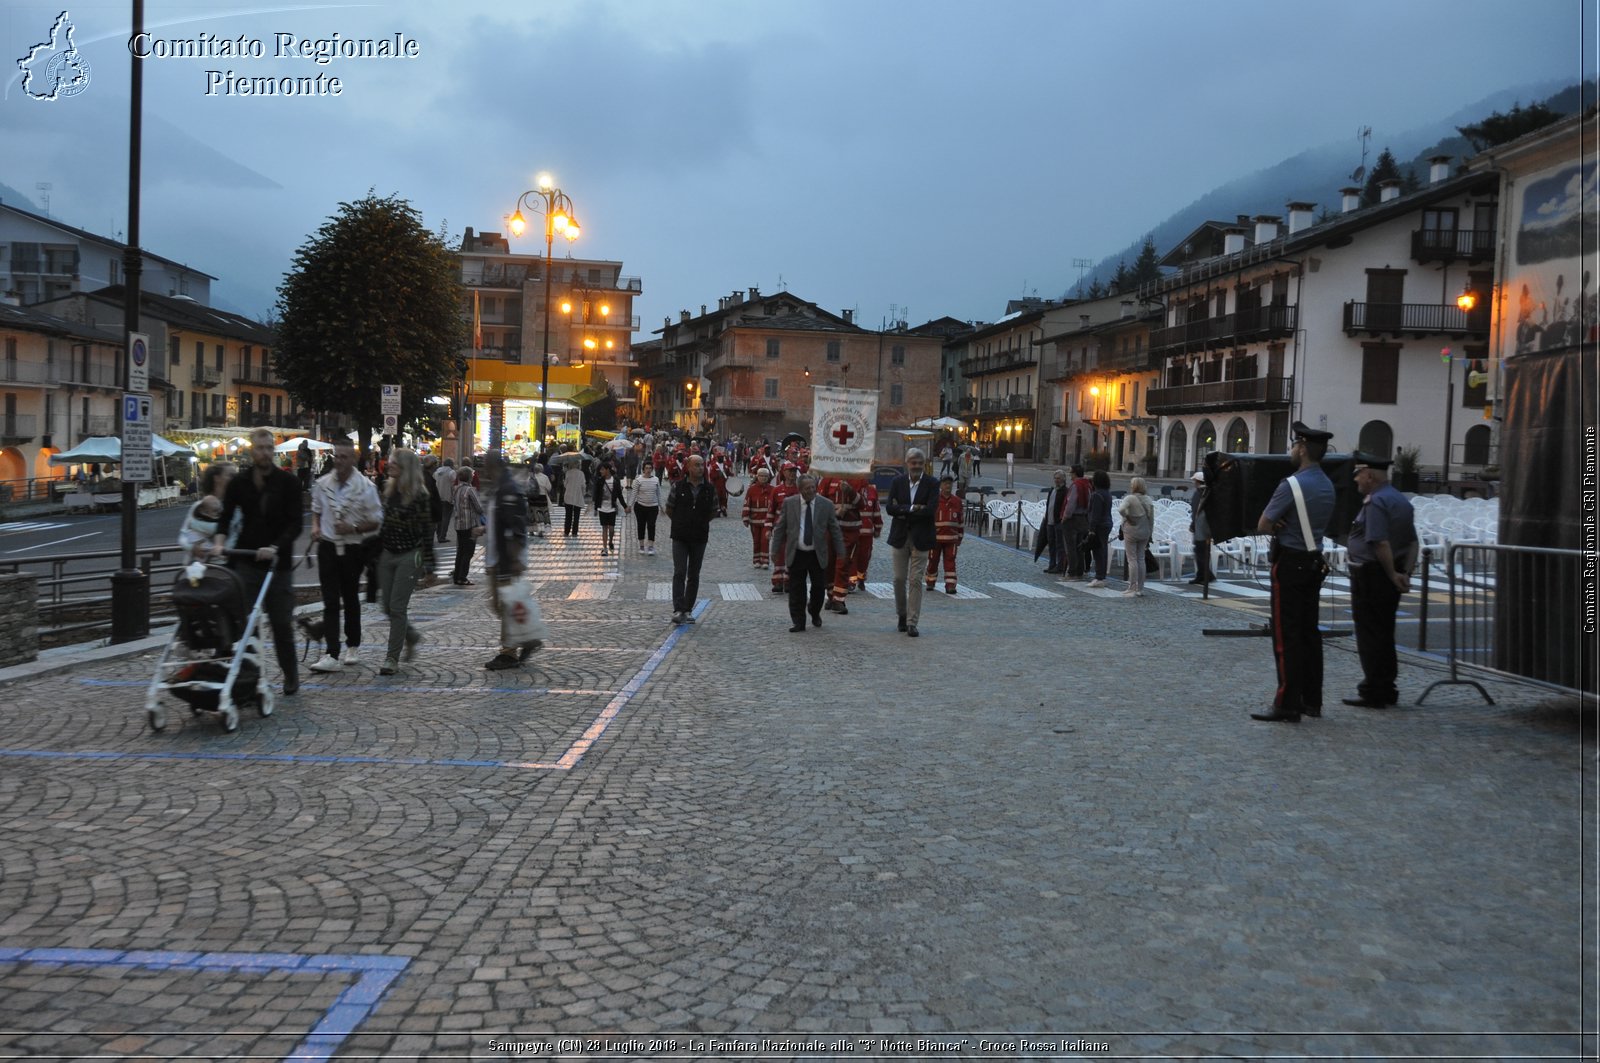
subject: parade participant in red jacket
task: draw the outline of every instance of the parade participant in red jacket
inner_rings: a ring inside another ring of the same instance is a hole
[[[769,543],[772,528],[780,512],[785,498],[799,493],[797,468],[793,463],[785,462],[780,469],[780,481],[773,486],[767,520],[768,538]],[[787,593],[787,571],[783,557],[778,555],[771,556],[772,594]]]
[[[768,545],[769,519],[772,511],[771,500],[774,489],[771,483],[771,472],[763,466],[755,474],[755,482],[747,489],[745,502],[742,511],[742,522],[751,531],[753,550],[753,564],[756,569],[766,568],[769,562]]]
[[[707,465],[707,476],[716,492],[719,516],[726,516],[728,500],[727,484],[729,477],[729,460],[722,446],[717,446],[712,449]]]
[[[841,614],[848,614],[845,598],[850,585],[852,569],[852,557],[861,529],[861,517],[857,490],[849,480],[837,477],[828,477],[823,480],[827,497],[834,502],[836,516],[844,539],[844,548],[837,558],[832,559],[827,608]]]
[[[940,491],[936,505],[935,519],[936,545],[929,554],[925,580],[926,590],[933,590],[940,561],[944,564],[945,592],[952,595],[957,593],[956,553],[964,535],[964,501],[954,494],[954,477],[947,475],[940,478]]]
[[[852,482],[859,497],[858,507],[861,523],[851,555],[850,591],[861,590],[866,581],[874,540],[880,536],[884,525],[876,488],[870,481],[863,478]]]

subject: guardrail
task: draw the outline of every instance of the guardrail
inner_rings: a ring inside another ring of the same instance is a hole
[[[1583,627],[1578,611],[1559,607],[1531,609],[1522,615],[1506,604],[1503,594],[1546,594],[1552,589],[1581,589],[1600,556],[1600,552],[1481,543],[1455,543],[1447,549],[1446,571],[1449,607],[1449,679],[1433,682],[1418,699],[1419,706],[1439,686],[1464,685],[1475,687],[1488,705],[1495,702],[1479,682],[1462,674],[1464,670],[1507,678],[1594,702],[1596,677],[1582,675],[1585,664],[1594,665],[1585,652]]]

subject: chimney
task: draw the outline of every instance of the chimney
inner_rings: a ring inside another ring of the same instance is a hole
[[[1080,325],[1080,329],[1086,329],[1090,327],[1090,315],[1086,314],[1079,314]]]
[[[705,316],[707,312],[707,304],[701,304],[700,312],[700,316]]]
[[[1341,198],[1341,213],[1349,213],[1360,208],[1362,190],[1357,187],[1345,187],[1340,190]]]
[[[1288,234],[1293,234],[1310,227],[1314,224],[1314,212],[1315,204],[1304,202],[1291,202],[1287,204],[1288,216]]]
[[[726,299],[727,306],[739,305],[744,301],[743,293],[735,289]]]
[[[842,316],[846,324],[853,324],[853,308],[847,308],[842,310]]]
[[[1241,214],[1236,216],[1236,223],[1240,228],[1248,229],[1251,223],[1250,217],[1246,215]]]
[[[680,318],[681,322],[688,322],[691,318],[690,310],[685,309],[680,309]]]
[[[1245,231],[1237,227],[1231,227],[1224,232],[1223,253],[1230,255],[1242,252],[1245,247]]]
[[[760,298],[760,294],[759,287],[755,286],[748,287],[748,293],[749,299],[753,301]]]
[[[1446,155],[1437,155],[1430,158],[1429,183],[1433,184],[1448,179],[1452,156]]]
[[[671,322],[670,316],[666,316],[664,319],[664,328],[670,328]]]
[[[1387,179],[1379,183],[1380,193],[1380,202],[1389,202],[1400,197],[1400,181],[1396,179]]]
[[[465,228],[462,243],[463,250],[469,251],[474,250],[473,242],[474,240],[474,228],[469,226]]]
[[[1121,300],[1121,318],[1131,318],[1134,314],[1134,304],[1133,300]]]
[[[1258,215],[1253,219],[1255,227],[1254,236],[1254,243],[1259,246],[1270,242],[1277,238],[1279,226],[1281,222],[1280,217],[1267,215]]]

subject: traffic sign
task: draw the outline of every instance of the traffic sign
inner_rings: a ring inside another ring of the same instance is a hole
[[[394,436],[398,434],[398,418],[396,414],[383,414],[383,432],[387,435]]]
[[[123,396],[123,424],[121,466],[122,480],[135,484],[153,481],[153,447],[151,418],[152,400],[148,394],[126,392]]]
[[[401,411],[401,399],[402,389],[400,384],[383,384],[381,388],[381,403],[380,412],[385,415],[398,415]]]
[[[149,344],[148,335],[130,332],[128,336],[129,371],[128,392],[145,393],[149,391],[149,373],[148,358]]]

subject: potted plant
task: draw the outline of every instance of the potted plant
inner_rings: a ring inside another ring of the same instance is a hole
[[[1090,450],[1085,457],[1084,464],[1086,469],[1092,471],[1098,470],[1109,471],[1110,467],[1111,457],[1109,449]]]
[[[1415,493],[1419,488],[1419,467],[1420,447],[1398,447],[1395,452],[1393,463],[1392,480],[1398,490]]]

